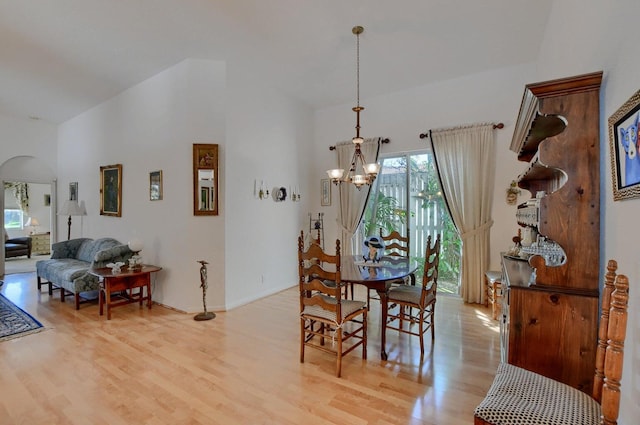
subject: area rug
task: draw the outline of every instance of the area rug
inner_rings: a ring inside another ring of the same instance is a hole
[[[3,341],[32,334],[44,330],[43,325],[23,310],[15,305],[0,293],[0,341]]]

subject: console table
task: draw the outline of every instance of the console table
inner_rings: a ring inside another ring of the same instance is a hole
[[[122,268],[121,272],[114,274],[111,268],[106,268],[90,269],[89,273],[98,277],[100,282],[99,299],[99,314],[103,316],[103,307],[106,302],[107,315],[107,319],[111,320],[111,309],[120,306],[137,302],[142,306],[143,301],[147,300],[147,305],[150,310],[152,306],[150,274],[161,270],[161,267],[150,265],[144,265],[138,270],[131,270],[126,266]],[[137,287],[138,291],[134,291]]]

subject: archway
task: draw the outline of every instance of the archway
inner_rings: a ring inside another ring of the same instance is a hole
[[[49,184],[51,187],[50,216],[51,228],[51,240],[57,240],[57,221],[55,213],[57,205],[56,176],[47,163],[33,156],[16,156],[5,161],[0,167],[0,181],[4,187],[4,181],[16,181],[28,183]],[[4,275],[5,271],[5,261],[4,244],[2,244],[2,249],[0,253],[0,276]],[[0,196],[0,209],[4,212],[4,196]],[[1,214],[0,221],[4,229],[4,214]]]

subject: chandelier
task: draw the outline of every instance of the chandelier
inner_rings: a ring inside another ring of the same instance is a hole
[[[357,41],[356,70],[357,77],[356,81],[357,89],[357,105],[351,109],[356,113],[356,134],[352,141],[355,148],[349,171],[344,175],[344,169],[332,169],[327,171],[328,176],[334,184],[343,183],[343,182],[352,183],[359,189],[364,185],[371,185],[374,181],[379,171],[380,167],[379,163],[367,163],[361,150],[361,144],[365,141],[360,135],[360,112],[365,109],[359,104],[359,81],[360,60],[359,53],[359,36],[363,33],[364,29],[361,25],[353,27],[352,32],[356,37]],[[358,174],[358,164],[361,165],[364,174]]]

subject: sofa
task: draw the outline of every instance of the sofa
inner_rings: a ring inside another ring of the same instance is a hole
[[[59,289],[61,302],[65,302],[65,296],[69,294],[75,296],[75,307],[77,311],[80,306],[80,298],[86,299],[95,298],[95,294],[99,289],[99,283],[98,278],[88,272],[90,268],[98,268],[107,267],[107,263],[118,262],[126,262],[134,254],[127,245],[112,238],[91,239],[87,238],[79,238],[52,244],[52,259],[40,260],[36,262],[36,271],[38,291],[42,285],[47,285],[51,296],[54,289]]]
[[[5,228],[4,230],[5,250],[5,258],[9,258],[21,256],[25,255],[29,258],[31,258],[32,245],[32,241],[31,237],[24,237],[10,238]]]

